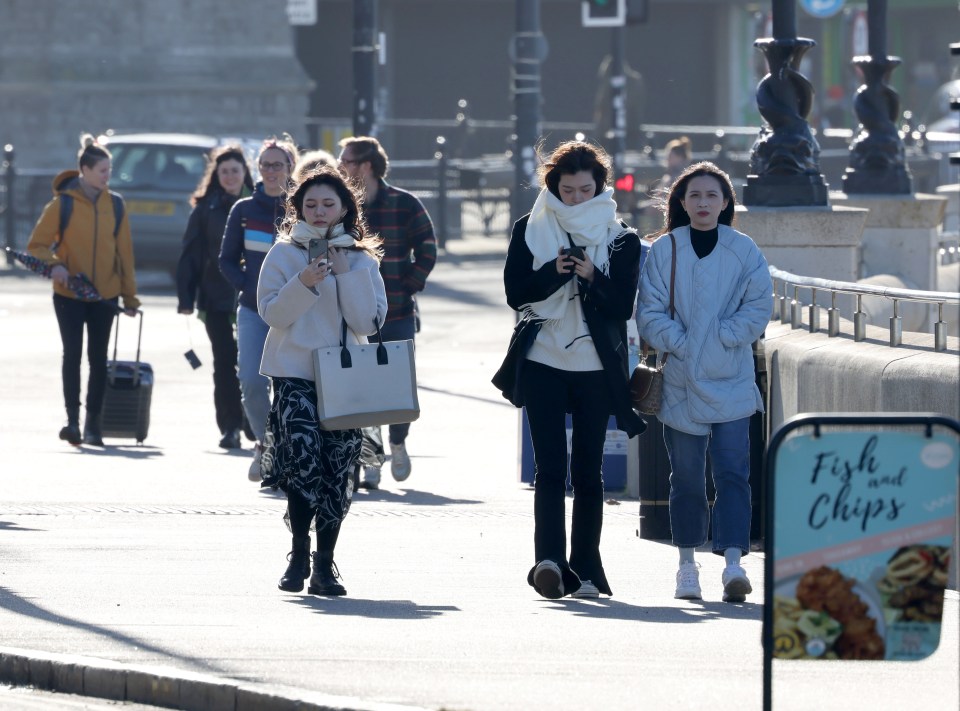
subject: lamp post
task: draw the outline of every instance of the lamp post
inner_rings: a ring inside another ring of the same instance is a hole
[[[842,179],[843,191],[848,194],[912,194],[912,178],[906,165],[904,145],[896,124],[900,111],[899,96],[888,84],[891,73],[901,62],[900,58],[886,55],[886,28],[887,0],[869,0],[867,13],[868,33],[868,55],[854,57],[852,63],[860,70],[865,82],[857,91],[854,100],[854,109],[860,124],[858,134],[851,143],[849,165]]]
[[[535,147],[540,134],[541,112],[541,102],[540,65],[546,54],[546,41],[540,30],[540,0],[516,0],[516,31],[510,51],[513,64],[512,88],[515,110],[515,138],[513,148],[513,155],[515,179],[511,203],[511,222],[515,222],[531,208],[536,195],[536,177],[537,161]]]
[[[377,132],[375,122],[376,66],[376,32],[377,0],[353,0],[353,43],[352,47],[353,59],[353,135],[358,136],[375,136]]]
[[[772,0],[773,38],[760,38],[753,44],[764,53],[769,71],[757,87],[758,109],[765,122],[752,148],[749,172],[743,194],[743,204],[757,206],[824,206],[828,204],[826,184],[820,171],[819,160],[820,148],[807,122],[813,99],[813,86],[799,71],[799,65],[806,52],[817,44],[812,39],[796,37],[796,0]]]

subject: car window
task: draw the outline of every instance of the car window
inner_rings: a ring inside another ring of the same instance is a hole
[[[109,145],[113,158],[111,184],[119,190],[132,189],[168,190],[174,192],[189,193],[196,187],[204,172],[206,164],[206,150],[201,147],[134,144],[122,144],[118,143]]]

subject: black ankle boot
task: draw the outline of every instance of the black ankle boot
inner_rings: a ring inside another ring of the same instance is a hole
[[[101,428],[102,417],[101,413],[93,414],[87,411],[85,419],[83,434],[82,440],[84,444],[95,446],[103,447],[104,443],[102,437],[102,426]]]
[[[291,551],[287,557],[289,564],[278,584],[279,589],[290,592],[299,592],[303,590],[304,580],[310,576],[310,537],[306,536],[301,538],[294,536]]]
[[[79,407],[75,408],[67,408],[67,424],[59,431],[59,438],[67,442],[72,445],[77,446],[81,444],[82,438],[79,426]]]
[[[308,593],[313,595],[340,596],[346,595],[346,591],[340,580],[339,572],[333,560],[333,553],[329,551],[313,553],[314,570],[309,582]]]

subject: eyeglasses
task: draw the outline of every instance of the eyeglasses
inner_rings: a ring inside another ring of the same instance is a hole
[[[287,164],[283,162],[272,162],[268,163],[262,162],[258,164],[261,172],[267,172],[265,171],[275,172],[287,169]]]

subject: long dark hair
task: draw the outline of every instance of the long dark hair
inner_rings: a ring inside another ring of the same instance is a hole
[[[368,234],[357,191],[348,183],[335,167],[324,165],[303,175],[302,179],[292,187],[285,200],[286,207],[283,221],[281,225],[281,232],[289,233],[295,223],[303,221],[303,205],[306,193],[312,186],[327,185],[336,192],[346,212],[341,221],[346,232],[353,234],[356,242],[356,248],[364,250],[379,260],[382,255],[382,240],[377,236]]]
[[[727,204],[718,217],[718,224],[733,226],[735,222],[736,195],[729,175],[711,162],[703,161],[687,167],[678,177],[660,201],[659,207],[664,214],[664,221],[661,229],[646,236],[647,239],[654,239],[679,227],[690,224],[690,219],[681,202],[685,197],[688,184],[693,178],[701,176],[711,176],[717,179]]]
[[[228,160],[238,161],[244,168],[244,177],[243,184],[251,194],[255,186],[254,185],[249,165],[241,147],[234,145],[215,147],[210,153],[206,169],[190,199],[191,207],[195,205],[210,195],[223,191],[217,172],[219,165]]]

